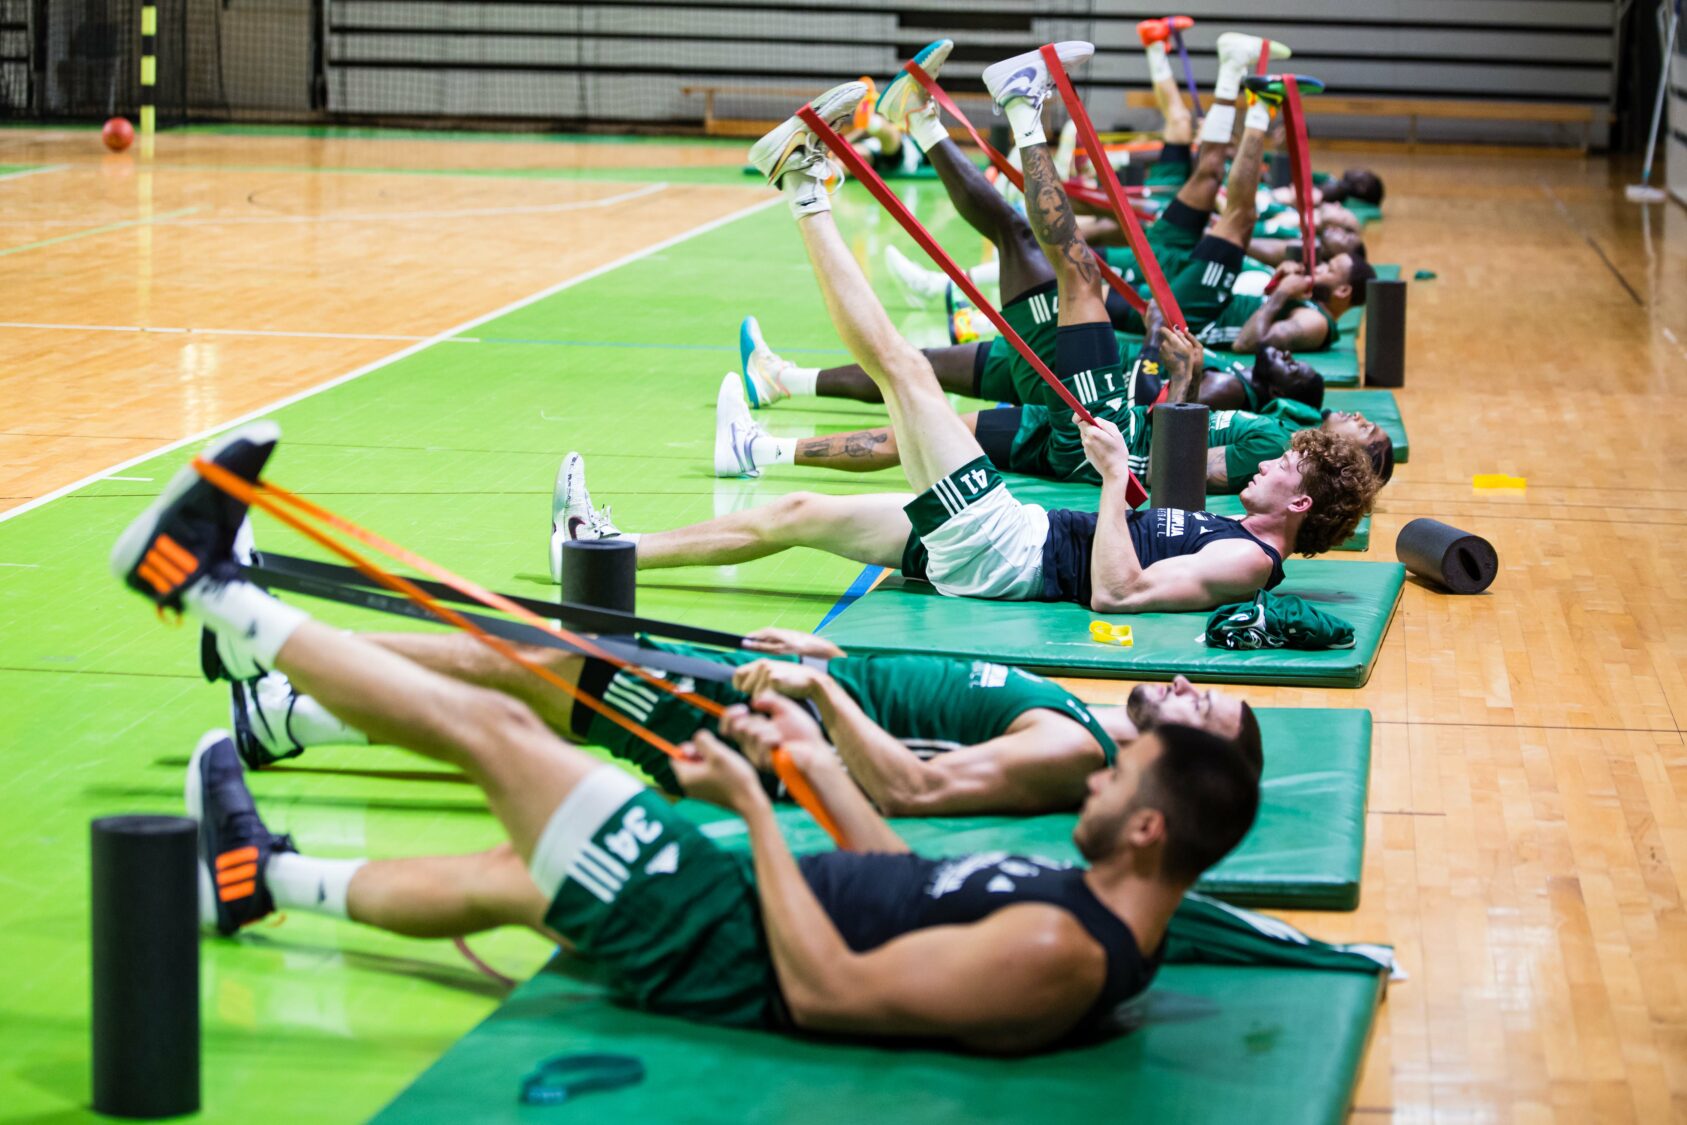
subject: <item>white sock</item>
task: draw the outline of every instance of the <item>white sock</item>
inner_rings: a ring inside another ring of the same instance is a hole
[[[807,174],[806,170],[787,174],[781,178],[781,187],[793,217],[800,219],[809,215],[831,211],[830,201],[823,182]]]
[[[1200,136],[1201,143],[1230,144],[1234,130],[1235,108],[1231,103],[1212,105],[1203,121]]]
[[[1046,144],[1046,138],[1043,127],[1040,107],[1025,98],[1014,98],[1006,103],[1003,108],[1018,145],[1022,147],[1037,144]]]
[[[242,579],[228,582],[200,581],[183,593],[183,603],[188,612],[218,635],[220,641],[219,652],[225,656],[236,655],[247,657],[264,669],[273,668],[278,652],[295,629],[310,617],[302,609],[280,602],[258,587]],[[254,673],[250,669],[230,667],[231,674],[244,678]]]
[[[1220,56],[1218,73],[1213,90],[1214,101],[1233,102],[1240,92],[1242,79],[1253,64],[1252,62],[1240,63]]]
[[[1269,131],[1271,124],[1271,117],[1270,110],[1266,103],[1256,99],[1247,110],[1244,120],[1244,129],[1263,133]]]
[[[1074,120],[1068,119],[1062,127],[1053,160],[1056,170],[1063,179],[1070,176],[1077,146],[1077,129]]]
[[[1169,62],[1167,46],[1164,42],[1154,42],[1145,47],[1151,82],[1156,84],[1163,80],[1172,80],[1174,75]]]
[[[792,396],[814,396],[817,392],[817,381],[820,368],[802,367],[791,364],[781,370],[778,378]]]
[[[368,745],[368,736],[337,718],[312,697],[298,693],[284,674],[273,672],[254,685],[260,707],[272,721],[281,720],[285,734],[297,745],[308,749],[315,746],[341,744]],[[271,751],[282,752],[293,747],[270,747]]]
[[[778,438],[765,434],[760,434],[751,440],[749,451],[752,463],[759,468],[770,465],[793,462],[797,443],[796,438]]]
[[[621,540],[633,543],[636,547],[641,538],[641,533],[633,533],[622,531],[618,537]]]
[[[265,879],[277,909],[295,910],[347,919],[347,901],[350,882],[355,874],[367,861],[363,859],[337,860],[312,858],[295,853],[282,852],[271,855],[265,869]]]
[[[922,152],[928,152],[942,141],[948,139],[949,135],[942,123],[939,110],[935,102],[929,102],[927,107],[909,114],[907,120],[909,134]]]
[[[969,278],[978,286],[998,284],[1000,272],[1000,258],[995,258],[972,267],[967,272]]]

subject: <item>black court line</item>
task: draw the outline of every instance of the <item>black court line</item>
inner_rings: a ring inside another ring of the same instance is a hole
[[[1607,255],[1598,242],[1582,227],[1576,221],[1563,201],[1556,195],[1544,179],[1540,184],[1542,190],[1553,202],[1559,214],[1564,220],[1596,254],[1638,307],[1646,308],[1646,302]]]

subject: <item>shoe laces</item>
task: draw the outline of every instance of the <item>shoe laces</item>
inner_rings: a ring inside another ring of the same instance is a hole
[[[593,533],[599,535],[605,532],[619,535],[619,529],[613,524],[611,516],[611,506],[607,504],[600,510],[594,507],[589,508],[588,521],[588,526]]]

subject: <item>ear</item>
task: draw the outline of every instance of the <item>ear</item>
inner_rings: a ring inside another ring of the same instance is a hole
[[[1336,287],[1332,292],[1332,296],[1343,301],[1347,301],[1351,297],[1352,291],[1352,285],[1349,283]]]
[[[1302,513],[1309,511],[1312,505],[1312,499],[1309,495],[1302,493],[1291,498],[1287,505],[1290,512]]]
[[[1140,808],[1133,813],[1128,822],[1126,831],[1127,837],[1134,849],[1146,849],[1163,842],[1165,835],[1165,819],[1160,810],[1152,808]]]

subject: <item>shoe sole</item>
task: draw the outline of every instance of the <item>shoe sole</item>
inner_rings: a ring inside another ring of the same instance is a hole
[[[908,112],[908,99],[925,88],[906,70],[901,70],[886,86],[875,106],[876,112],[899,126],[904,125]],[[911,59],[935,81],[954,46],[952,40],[944,39],[933,43],[924,48]],[[934,66],[928,62],[934,56],[938,57]]]
[[[760,409],[762,406],[750,372],[750,361],[754,353],[764,342],[761,336],[758,322],[754,316],[748,316],[741,322],[739,341],[741,364],[741,376],[746,399],[752,409]]]
[[[993,99],[999,99],[995,85],[1028,66],[1034,65],[1046,71],[1046,65],[1039,50],[1023,53],[991,65],[982,73],[982,80]],[[1067,69],[1088,61],[1094,54],[1094,45],[1085,41],[1064,41],[1054,45],[1062,67]]]
[[[156,499],[121,534],[111,553],[109,565],[114,575],[124,581],[138,565],[156,534],[158,525],[165,511],[181,500],[196,484],[203,483],[212,488],[190,464],[179,470]],[[237,440],[251,440],[256,444],[266,441],[273,444],[279,440],[280,430],[275,422],[265,421],[239,428],[215,442],[198,456],[212,462]]]

